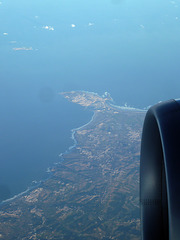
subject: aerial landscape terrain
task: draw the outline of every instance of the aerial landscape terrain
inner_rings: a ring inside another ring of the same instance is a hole
[[[72,135],[75,145],[66,152],[61,154],[59,164],[51,168],[51,177],[33,189],[10,201],[3,202],[0,207],[0,239],[6,240],[19,239],[25,240],[32,239],[94,240],[102,239],[105,240],[116,239],[129,240],[140,240],[140,234],[139,184],[140,145],[142,128],[145,112],[137,109],[119,108],[113,105],[110,96],[107,92],[102,97],[94,93],[81,91],[61,92],[60,94],[69,101],[80,105],[94,113],[90,122],[83,126],[76,129],[72,130]]]
[[[141,231],[139,191],[141,135],[146,110],[158,102],[180,98],[180,0],[125,1],[121,0],[77,0],[25,0],[0,0],[0,137],[0,240],[141,240]]]

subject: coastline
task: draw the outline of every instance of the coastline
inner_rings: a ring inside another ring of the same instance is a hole
[[[78,122],[75,118],[63,119],[71,123],[72,130],[68,129],[68,143],[59,156],[60,157],[54,165],[54,169],[49,168],[48,172],[53,174],[38,186],[31,191],[20,194],[18,200],[16,196],[0,208],[2,225],[0,229],[3,239],[20,238],[36,238],[40,239],[46,236],[50,239],[55,237],[68,238],[74,235],[74,238],[85,239],[89,233],[88,239],[100,238],[110,236],[117,238],[123,233],[124,239],[128,239],[132,237],[138,239],[140,226],[138,198],[139,190],[138,186],[139,170],[140,142],[143,120],[146,113],[138,111],[124,110],[110,106],[106,97],[104,99],[91,94],[73,93],[66,92],[64,95],[70,101],[85,107],[83,110],[90,110],[87,118],[83,118],[83,113],[70,108],[78,118]],[[99,235],[99,228],[103,230]],[[128,225],[129,231],[125,231]],[[73,125],[80,126],[73,128]],[[82,229],[86,231],[82,234]],[[65,116],[73,116],[69,114]],[[106,226],[110,226],[109,230]],[[33,233],[37,233],[36,237]],[[52,226],[54,230],[52,233]]]
[[[87,126],[93,121],[96,114],[96,112],[94,112],[92,118],[91,116],[91,120],[87,123],[77,128],[71,130],[72,132],[71,140],[72,138],[75,143],[74,145],[69,148],[69,150],[70,150],[75,147],[76,147],[77,143],[77,141],[75,137],[75,135],[76,131],[80,130]]]
[[[57,165],[60,165],[64,160],[63,156],[69,154],[77,145],[77,141],[75,137],[76,132],[81,129],[82,129],[87,126],[92,122],[93,122],[94,118],[96,115],[96,109],[92,109],[89,111],[92,111],[92,116],[89,122],[86,123],[79,127],[71,129],[71,137],[69,137],[73,140],[74,144],[69,147],[68,149],[63,152],[59,154],[59,158],[60,158],[58,162],[54,162],[52,166],[49,167],[48,166],[46,171],[48,175],[47,178],[43,179],[37,182],[36,181],[32,181],[37,183],[32,186],[28,186],[26,190],[17,194],[10,198],[2,201],[1,203],[0,201],[0,207],[13,201],[16,200],[26,194],[29,193],[40,186],[43,183],[49,179],[50,179]],[[146,112],[147,110],[140,109],[132,107],[124,106],[120,106],[113,104],[112,105],[113,100],[108,92],[105,92],[105,95],[100,96],[98,93],[86,91],[76,90],[78,91],[70,91],[73,93],[81,92],[104,98],[104,97],[108,95],[110,99],[106,102],[109,106],[118,110],[134,111],[141,112]]]
[[[75,135],[76,131],[77,131],[89,125],[94,119],[94,117],[96,113],[94,112],[92,117],[91,117],[90,121],[83,125],[79,127],[71,129],[71,137],[70,137],[74,142],[74,144],[68,148],[65,152],[59,154],[59,156],[61,159],[61,161],[57,163],[55,163],[55,165],[62,164],[60,163],[64,161],[63,155],[69,154],[72,150],[74,148],[77,146],[77,141],[75,137]]]
[[[145,112],[148,110],[148,107],[146,111],[146,109],[141,109],[133,107],[127,106],[128,105],[123,106],[119,106],[111,103],[109,103],[111,107],[122,110],[132,111]]]
[[[39,180],[38,183],[35,179],[31,184],[36,182],[37,183],[32,186],[29,186],[23,191],[7,199],[0,202],[0,207],[5,205],[6,204],[10,203],[15,200],[16,200],[21,197],[37,188],[43,183],[49,179],[50,179],[57,165],[60,165],[64,160],[63,155],[69,154],[70,153],[72,149],[76,147],[77,142],[74,135],[75,135],[76,131],[77,131],[82,128],[83,128],[88,125],[92,122],[94,118],[95,112],[92,111],[92,115],[91,120],[81,126],[76,128],[73,128],[69,131],[71,131],[71,134],[70,139],[72,139],[74,143],[73,145],[69,146],[69,148],[63,152],[58,155],[59,157],[59,161],[53,163],[52,166],[47,167],[46,171],[48,175],[47,178]],[[94,93],[94,95],[99,95],[95,93]],[[86,92],[88,91],[83,91]],[[92,92],[91,94],[93,94]]]
[[[16,200],[26,194],[29,193],[40,186],[40,185],[46,181],[51,178],[52,174],[52,171],[49,169],[54,169],[52,165],[52,167],[48,167],[46,171],[49,176],[48,177],[37,182],[35,179],[32,183],[35,182],[37,183],[33,185],[35,186],[28,186],[26,190],[17,194],[12,197],[2,201],[1,203],[0,201],[0,207],[13,201]]]

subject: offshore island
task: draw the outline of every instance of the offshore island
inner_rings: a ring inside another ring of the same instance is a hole
[[[68,240],[96,240],[100,239],[107,240],[140,240],[140,234],[139,189],[139,163],[141,134],[145,111],[125,109],[116,107],[111,104],[111,97],[107,92],[103,96],[93,93],[81,91],[62,92],[61,95],[67,99],[67,100],[80,105],[94,112],[92,120],[87,124],[79,128],[74,130],[73,135],[76,144],[70,151],[62,154],[63,161],[55,167],[51,169],[52,176],[31,191],[27,192],[11,201],[4,203],[0,208],[0,239],[7,240],[47,239]]]

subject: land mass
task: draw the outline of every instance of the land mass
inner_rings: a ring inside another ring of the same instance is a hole
[[[140,139],[145,112],[136,110],[132,111],[114,107],[110,102],[112,100],[109,94],[105,93],[102,97],[97,94],[80,91],[74,91],[61,93],[64,97],[70,101],[81,105],[94,112],[93,120],[88,124],[75,130],[74,137],[76,140],[76,146],[67,153],[61,155],[64,160],[53,169],[51,177],[33,190],[1,206],[0,211],[0,239],[12,240],[17,239],[23,240],[33,239],[93,240],[101,239],[106,240],[114,239],[131,240],[140,239],[139,188],[139,171]]]

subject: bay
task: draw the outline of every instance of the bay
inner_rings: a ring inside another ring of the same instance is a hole
[[[59,154],[64,152],[75,143],[71,138],[71,129],[76,128],[88,122],[91,118],[93,112],[86,111],[81,107],[71,103],[64,99],[58,92],[54,93],[52,89],[48,87],[45,87],[36,92],[31,88],[27,89],[23,89],[21,84],[21,91],[9,89],[8,93],[3,98],[1,93],[1,100],[0,107],[1,111],[0,126],[0,157],[1,161],[0,174],[0,201],[11,197],[24,191],[31,186],[34,181],[37,182],[48,177],[47,168],[52,167],[54,163],[57,163],[61,160]]]

